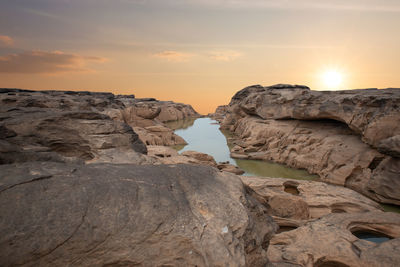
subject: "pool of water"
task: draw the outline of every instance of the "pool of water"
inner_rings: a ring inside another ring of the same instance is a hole
[[[209,154],[213,156],[217,162],[228,162],[239,167],[245,171],[245,175],[251,175],[271,177],[290,178],[308,180],[313,180],[318,179],[318,176],[309,174],[308,171],[291,168],[284,165],[275,163],[255,160],[234,159],[230,157],[230,152],[226,136],[228,133],[220,131],[218,122],[209,118],[199,118],[195,120],[185,123],[181,122],[182,127],[179,128],[179,121],[172,125],[167,122],[167,126],[175,129],[175,133],[183,138],[189,144],[185,146],[175,147],[180,152],[191,150]]]
[[[353,235],[360,239],[365,240],[376,243],[382,243],[391,239],[391,238],[388,237],[382,234],[369,232],[361,231],[357,232],[354,232]]]

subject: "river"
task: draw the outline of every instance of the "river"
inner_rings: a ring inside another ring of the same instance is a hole
[[[189,145],[176,147],[176,149],[180,152],[191,150],[206,153],[214,157],[217,162],[224,162],[228,161],[232,164],[237,166],[245,171],[245,175],[250,175],[271,177],[290,178],[306,180],[313,180],[318,179],[318,176],[309,174],[308,171],[291,168],[284,165],[275,163],[255,160],[235,159],[230,157],[230,152],[227,140],[228,133],[224,133],[220,131],[218,122],[209,118],[199,118],[197,119],[192,119],[167,123],[167,126],[175,130],[175,133],[185,139],[188,144]]]

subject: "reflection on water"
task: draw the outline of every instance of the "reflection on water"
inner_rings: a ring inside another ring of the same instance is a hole
[[[284,165],[275,163],[255,160],[234,159],[230,157],[230,151],[227,142],[227,138],[230,137],[230,133],[226,132],[222,133],[219,129],[219,125],[216,121],[209,118],[199,118],[194,120],[190,126],[187,122],[183,123],[176,122],[173,126],[175,126],[175,133],[185,139],[188,144],[182,148],[183,147],[176,147],[177,150],[181,152],[191,150],[206,153],[213,156],[217,162],[223,162],[228,161],[232,164],[238,166],[246,172],[244,175],[251,175],[273,177],[290,178],[306,180],[311,180],[318,179],[318,176],[309,174],[308,171],[291,168]],[[184,125],[185,128],[178,128],[177,125]],[[170,127],[171,123],[167,125]]]
[[[400,206],[396,205],[388,204],[380,204],[384,210],[384,211],[389,212],[391,212],[400,213]]]
[[[182,129],[186,129],[194,124],[196,118],[185,118],[187,119],[173,121],[165,122],[164,123],[167,127],[173,130]]]

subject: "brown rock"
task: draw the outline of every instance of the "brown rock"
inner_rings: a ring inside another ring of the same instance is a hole
[[[195,151],[185,151],[181,153],[181,155],[193,158],[208,165],[210,165],[216,167],[217,165],[217,164],[214,158],[210,155],[203,153]]]
[[[314,219],[332,213],[357,213],[381,210],[381,207],[375,202],[350,189],[314,181],[308,181],[278,178],[266,178],[246,176],[240,176],[243,183],[251,189],[254,197],[269,208],[270,214],[276,217],[287,218],[298,220],[303,220]]]
[[[28,265],[33,266],[104,266],[108,265],[121,266],[141,265],[149,266],[263,266],[268,263],[266,252],[269,240],[277,227],[262,206],[246,194],[240,179],[234,175],[217,171],[207,166],[176,165],[140,166],[125,164],[97,164],[83,165],[56,163],[33,163],[2,165],[0,175],[0,266]]]
[[[354,267],[377,266],[397,266],[400,261],[400,214],[379,212],[368,212],[364,213],[352,213],[332,214],[325,216],[318,220],[311,221],[304,225],[294,230],[283,232],[274,236],[271,240],[268,252],[268,257],[272,264],[276,266],[349,266]],[[392,239],[379,244],[357,238],[354,234],[361,231],[379,233]]]
[[[231,157],[272,161],[286,164],[292,167],[306,169],[311,173],[318,174],[323,181],[348,187],[383,203],[400,204],[400,186],[396,177],[400,176],[400,159],[396,157],[397,153],[398,120],[400,112],[400,90],[395,89],[379,90],[361,90],[330,92],[315,92],[301,86],[278,85],[270,87],[254,86],[243,89],[236,94],[229,105],[225,110],[225,118],[221,124],[222,128],[234,131],[236,138],[231,153]]]

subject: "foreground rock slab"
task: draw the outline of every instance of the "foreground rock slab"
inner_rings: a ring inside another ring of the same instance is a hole
[[[0,175],[0,266],[26,265],[35,266],[103,266],[107,265],[120,266],[138,265],[143,266],[263,266],[267,264],[266,249],[276,227],[263,206],[247,195],[240,179],[234,175],[220,172],[208,166],[174,165],[140,166],[124,164],[96,164],[84,165],[44,162],[29,162],[20,164],[2,165]]]
[[[400,214],[379,212],[365,212],[367,213],[339,214],[331,214],[316,220],[310,222],[294,230],[281,233],[276,235],[272,238],[268,252],[268,256],[273,266],[302,266],[306,267],[319,266],[355,267],[378,266],[387,266],[394,267],[399,265],[400,259]],[[391,239],[379,244],[370,241],[357,238],[354,234],[361,231],[383,234]]]

